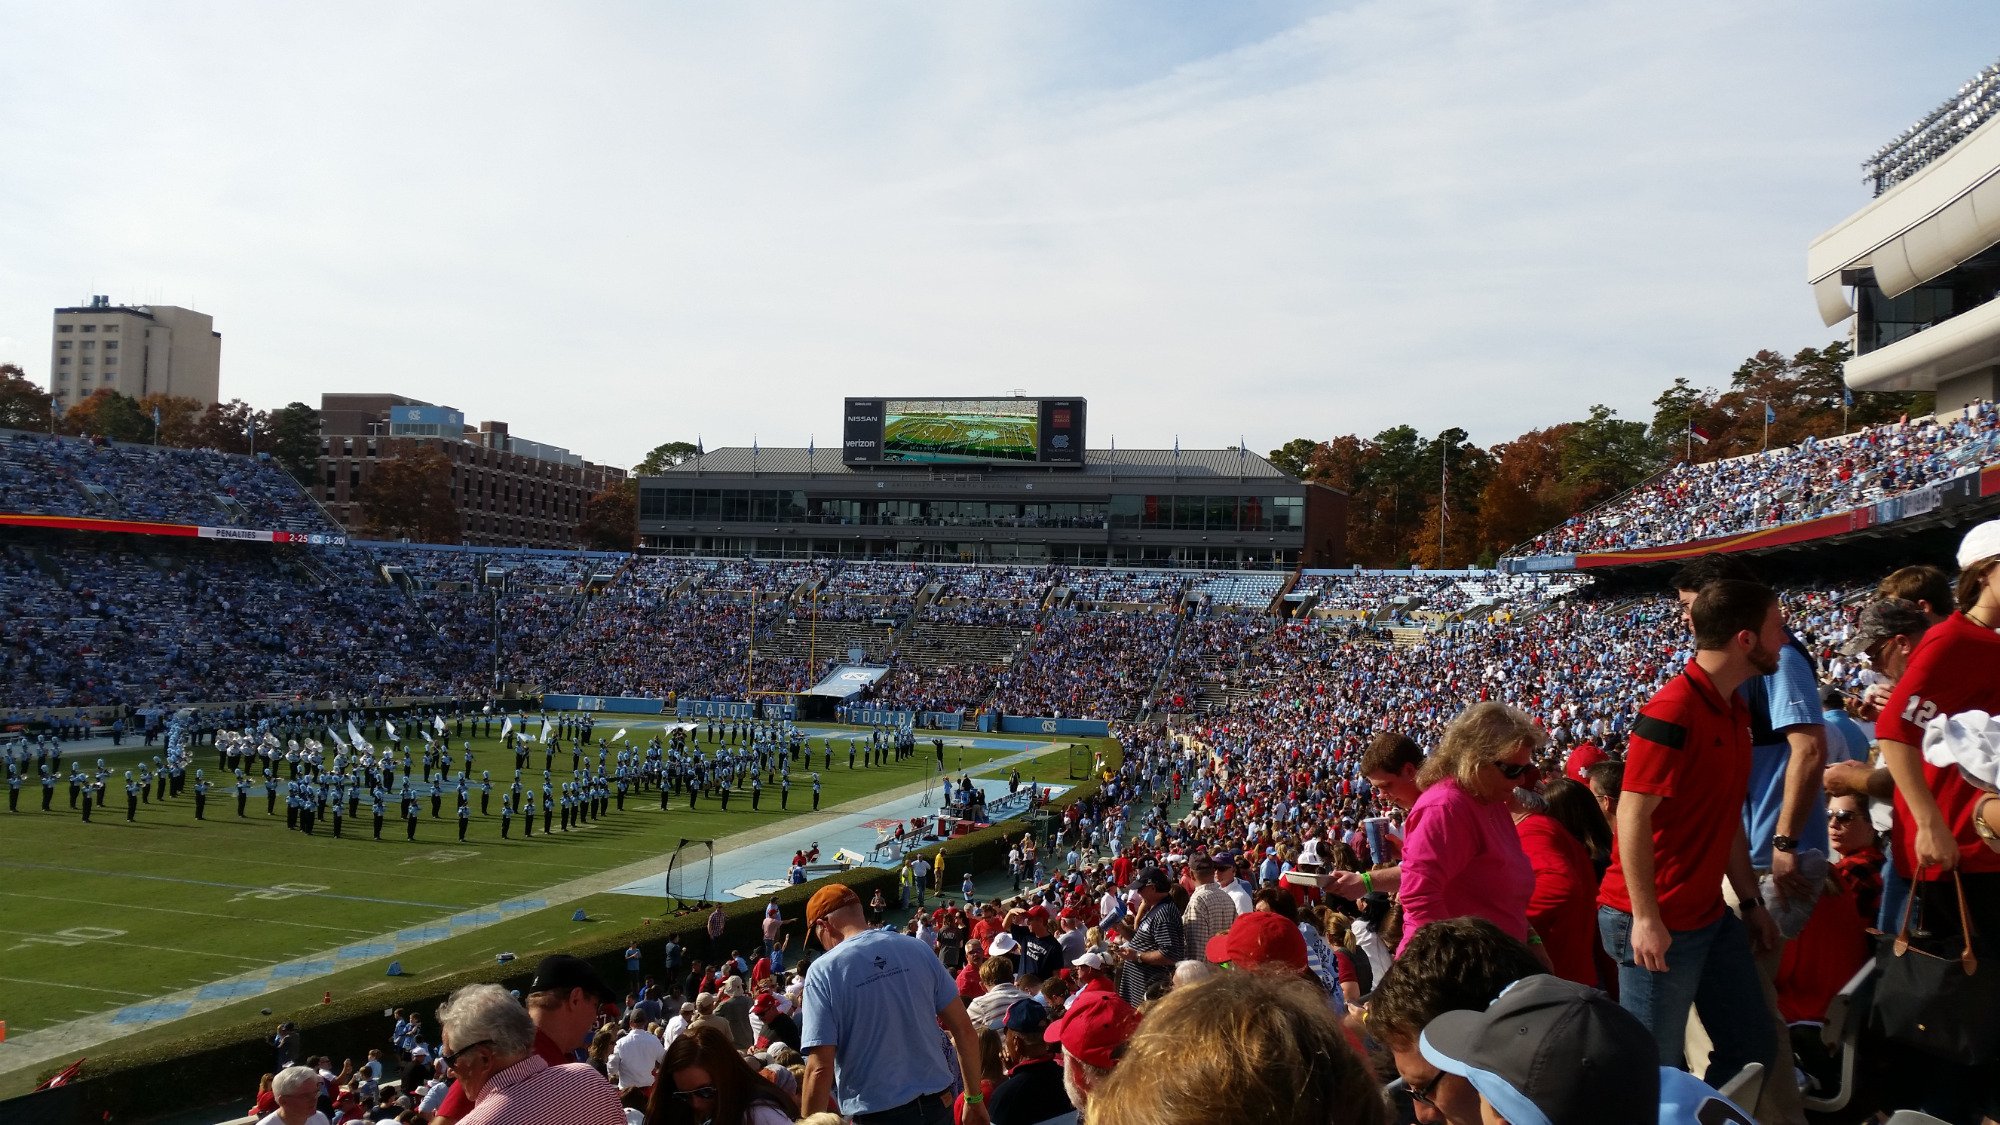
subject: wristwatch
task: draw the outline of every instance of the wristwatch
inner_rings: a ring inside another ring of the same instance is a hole
[[[1792,837],[1780,834],[1772,837],[1772,846],[1775,851],[1790,853],[1794,852],[1798,845],[1798,841]]]
[[[1984,814],[1985,804],[2000,798],[1994,794],[1989,793],[1980,797],[1975,803],[1972,820],[1975,831],[1988,845],[1996,849],[2000,849],[2000,834],[1987,824]]]

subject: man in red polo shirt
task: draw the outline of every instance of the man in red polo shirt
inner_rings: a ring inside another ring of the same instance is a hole
[[[1712,1086],[1754,1061],[1772,1067],[1777,1034],[1754,961],[1753,948],[1775,948],[1777,929],[1763,911],[1740,814],[1751,770],[1750,713],[1737,690],[1753,677],[1772,673],[1786,640],[1783,614],[1774,591],[1757,583],[1725,579],[1701,588],[1691,608],[1697,652],[1682,674],[1667,683],[1643,709],[1631,736],[1618,815],[1616,854],[1601,886],[1599,922],[1606,949],[1619,965],[1620,1003],[1647,1025],[1659,1042],[1662,1066],[1682,1066],[1684,1034],[1690,1007],[1698,1011],[1715,1044],[1706,1078]],[[1725,874],[1743,905],[1742,920],[1725,905],[1721,888]]]

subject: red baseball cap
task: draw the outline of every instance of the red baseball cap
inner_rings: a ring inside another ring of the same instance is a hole
[[[1118,1050],[1129,1040],[1140,1019],[1140,1014],[1113,992],[1092,990],[1080,993],[1074,997],[1062,1017],[1049,1026],[1044,1034],[1045,1042],[1060,1044],[1065,1051],[1080,1061],[1103,1070],[1111,1069],[1116,1062]]]
[[[1025,916],[1030,919],[1042,921],[1047,921],[1050,916],[1048,910],[1043,906],[1038,904],[1029,908],[1026,912]]]
[[[1586,782],[1585,769],[1598,762],[1607,760],[1607,756],[1601,749],[1587,742],[1580,744],[1571,751],[1563,764],[1563,774],[1570,779],[1581,784]]]
[[[1246,968],[1269,964],[1280,964],[1302,971],[1308,968],[1307,950],[1299,927],[1280,915],[1267,911],[1254,911],[1239,916],[1229,930],[1211,938],[1204,953],[1208,960],[1215,963],[1228,962],[1237,967]]]

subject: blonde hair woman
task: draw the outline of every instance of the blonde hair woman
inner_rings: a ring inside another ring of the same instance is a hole
[[[1465,709],[1449,725],[1435,751],[1422,763],[1416,779],[1421,792],[1406,821],[1400,899],[1405,912],[1401,946],[1429,922],[1465,916],[1484,917],[1518,940],[1531,940],[1526,913],[1534,882],[1532,867],[1519,842],[1507,800],[1514,788],[1535,785],[1533,755],[1546,741],[1546,736],[1527,713],[1500,702],[1480,702]]]
[[[1218,972],[1206,982],[1175,988],[1150,1009],[1111,1074],[1092,1090],[1088,1105],[1089,1125],[1206,1125],[1218,1121],[1254,1121],[1262,1125],[1381,1125],[1388,1120],[1382,1092],[1351,1048],[1320,990],[1295,974],[1251,970]]]

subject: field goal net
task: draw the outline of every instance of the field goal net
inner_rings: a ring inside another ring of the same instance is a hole
[[[713,878],[714,844],[712,840],[693,840],[682,838],[671,856],[665,883],[665,894],[670,912],[681,914],[706,908],[713,904]]]

